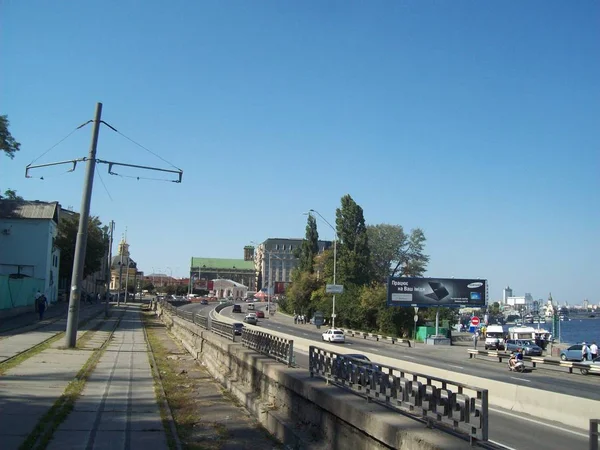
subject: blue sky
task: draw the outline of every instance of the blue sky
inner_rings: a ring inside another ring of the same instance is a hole
[[[425,229],[431,261],[428,276],[487,277],[493,300],[508,283],[518,296],[530,291],[535,298],[546,298],[550,291],[559,302],[580,303],[585,297],[597,304],[600,244],[599,122],[600,112],[600,5],[596,2],[531,1],[526,3],[449,1],[378,2],[154,1],[59,2],[2,0],[0,4],[0,113],[9,115],[12,133],[23,145],[14,160],[0,157],[0,189],[12,188],[27,199],[55,201],[79,211],[84,169],[66,175],[53,170],[36,172],[45,179],[24,179],[25,166],[79,125],[92,118],[96,101],[104,104],[103,120],[185,171],[182,185],[110,176],[101,165],[94,185],[92,212],[104,222],[115,220],[117,238],[127,229],[132,255],[147,274],[153,270],[185,276],[191,256],[243,258],[242,246],[271,237],[303,237],[306,220],[302,213],[315,208],[332,223],[341,197],[349,193],[364,210],[367,224],[387,223]],[[100,159],[171,168],[167,164],[103,126],[97,154]],[[92,131],[89,125],[41,158],[35,164],[86,156]],[[321,238],[332,239],[332,230],[320,223]]]

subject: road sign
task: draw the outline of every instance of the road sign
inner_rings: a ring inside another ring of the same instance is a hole
[[[415,314],[413,318],[415,323],[416,322],[417,322],[419,317],[417,317],[419,316]]]
[[[343,292],[343,285],[329,284],[327,284],[326,287],[326,293],[331,294],[342,294]]]
[[[336,318],[336,314],[332,314],[331,316],[332,318]]]
[[[471,325],[474,326],[478,326],[480,324],[480,320],[479,317],[475,317],[477,316],[473,317],[472,317],[471,321]]]

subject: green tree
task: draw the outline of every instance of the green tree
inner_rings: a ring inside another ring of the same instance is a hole
[[[286,307],[289,312],[303,313],[308,314],[311,307],[311,303],[313,294],[319,287],[322,283],[317,278],[315,274],[297,269],[292,272],[292,282],[286,291],[287,304]]]
[[[341,200],[341,207],[336,210],[336,226],[339,239],[337,251],[339,280],[345,284],[365,285],[371,281],[371,262],[367,231],[364,218],[363,209],[354,201],[350,195],[345,195]]]
[[[16,191],[11,189],[7,189],[6,191],[5,189],[4,196],[0,195],[0,199],[22,201],[24,200],[22,196],[17,195]]]
[[[418,228],[411,230],[405,251],[403,260],[399,261],[392,275],[393,277],[396,273],[402,264],[401,275],[411,277],[422,277],[426,271],[430,257],[424,253],[426,238],[422,229]]]
[[[9,158],[13,159],[16,152],[20,150],[20,143],[16,141],[10,132],[9,127],[10,123],[7,115],[0,115],[0,151],[3,151]]]
[[[314,269],[314,258],[318,253],[319,249],[318,242],[319,237],[318,235],[316,219],[309,213],[307,221],[305,238],[302,243],[301,248],[299,265],[298,266],[301,271],[306,272],[313,273]]]
[[[59,271],[59,277],[67,279],[70,286],[74,260],[75,247],[79,223],[79,213],[72,216],[61,217],[58,225],[57,236],[55,240],[55,244],[61,251]],[[102,224],[97,217],[90,217],[88,224],[88,233],[85,260],[83,274],[84,278],[101,269],[102,260],[106,255],[108,247],[107,227],[102,227]]]
[[[147,290],[150,292],[154,292],[155,288],[152,282],[148,280],[142,282],[142,290]]]

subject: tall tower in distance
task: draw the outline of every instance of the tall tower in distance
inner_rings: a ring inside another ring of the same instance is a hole
[[[507,303],[507,298],[513,296],[513,292],[511,288],[508,285],[507,287],[503,289],[503,304],[506,305]]]

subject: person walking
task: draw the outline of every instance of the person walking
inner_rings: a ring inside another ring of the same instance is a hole
[[[477,331],[475,331],[473,335],[474,344],[474,348],[477,349],[477,345],[479,337],[479,332]]]
[[[44,313],[47,307],[47,300],[45,296],[46,295],[41,294],[37,301],[38,307],[39,316],[39,320],[42,321]]]
[[[593,341],[589,348],[591,355],[591,359],[593,360],[598,357],[599,350],[597,345],[595,341]]]
[[[589,347],[587,346],[586,342],[583,342],[582,345],[582,361],[584,361],[588,360]]]

